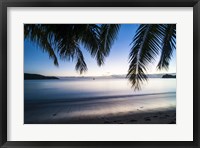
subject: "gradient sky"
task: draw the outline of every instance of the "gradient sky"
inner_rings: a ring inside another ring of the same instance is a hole
[[[92,58],[88,52],[88,51],[83,48],[81,48],[82,52],[83,52],[88,69],[89,70],[81,75],[75,70],[75,61],[61,61],[57,55],[59,62],[59,67],[57,67],[53,64],[53,60],[49,59],[48,53],[42,51],[42,49],[35,44],[29,41],[30,40],[25,40],[24,45],[24,71],[25,73],[29,73],[40,74],[48,76],[105,76],[119,74],[126,74],[128,70],[129,65],[128,61],[129,53],[131,48],[130,44],[132,40],[139,25],[127,24],[123,24],[120,29],[117,40],[115,42],[112,47],[109,55],[106,59],[104,65],[100,67],[97,65],[96,60]],[[176,73],[176,51],[174,51],[172,59],[169,66],[169,70],[168,71],[162,70],[164,71],[158,71],[156,68],[157,62],[158,64],[159,56],[154,63],[155,64],[150,64],[148,67],[148,74],[165,73]]]

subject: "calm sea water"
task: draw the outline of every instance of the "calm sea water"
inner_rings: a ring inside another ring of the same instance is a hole
[[[102,97],[128,95],[148,94],[161,93],[176,92],[176,79],[169,79],[153,78],[149,79],[147,83],[146,83],[142,86],[142,90],[138,91],[134,91],[131,87],[131,85],[128,79],[120,78],[97,78],[94,80],[91,78],[67,78],[69,79],[49,80],[25,80],[24,83],[24,95],[25,101],[38,100],[45,100],[50,99],[48,100],[57,99],[72,99],[89,98]]]

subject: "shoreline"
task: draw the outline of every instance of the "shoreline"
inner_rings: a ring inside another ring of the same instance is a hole
[[[176,124],[176,93],[166,93],[164,94],[145,95],[129,96],[126,97],[120,96],[116,98],[112,97],[108,97],[103,99],[95,99],[81,100],[67,101],[43,102],[25,103],[24,110],[24,124]]]

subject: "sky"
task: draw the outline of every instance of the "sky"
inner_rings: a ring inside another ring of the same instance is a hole
[[[133,24],[122,24],[119,32],[118,37],[115,41],[110,51],[109,56],[105,60],[104,64],[99,68],[95,59],[91,57],[88,51],[82,47],[81,49],[83,53],[88,70],[81,75],[75,70],[75,61],[63,61],[57,56],[59,64],[58,67],[53,64],[53,60],[48,57],[50,56],[34,43],[28,40],[24,40],[24,72],[26,73],[39,74],[49,76],[103,76],[116,75],[127,74],[128,69],[129,65],[129,61],[128,59],[131,48],[130,44],[134,36],[139,25]],[[174,50],[172,59],[171,59],[168,71],[164,70],[158,71],[156,67],[159,59],[159,55],[154,63],[148,65],[148,74],[169,73],[176,73],[176,50]]]

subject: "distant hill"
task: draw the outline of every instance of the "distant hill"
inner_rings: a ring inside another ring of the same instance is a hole
[[[45,76],[37,74],[32,74],[24,73],[24,80],[34,80],[47,79],[59,79],[59,78],[52,76]]]
[[[163,78],[176,78],[176,75],[172,75],[166,74],[161,77]]]

